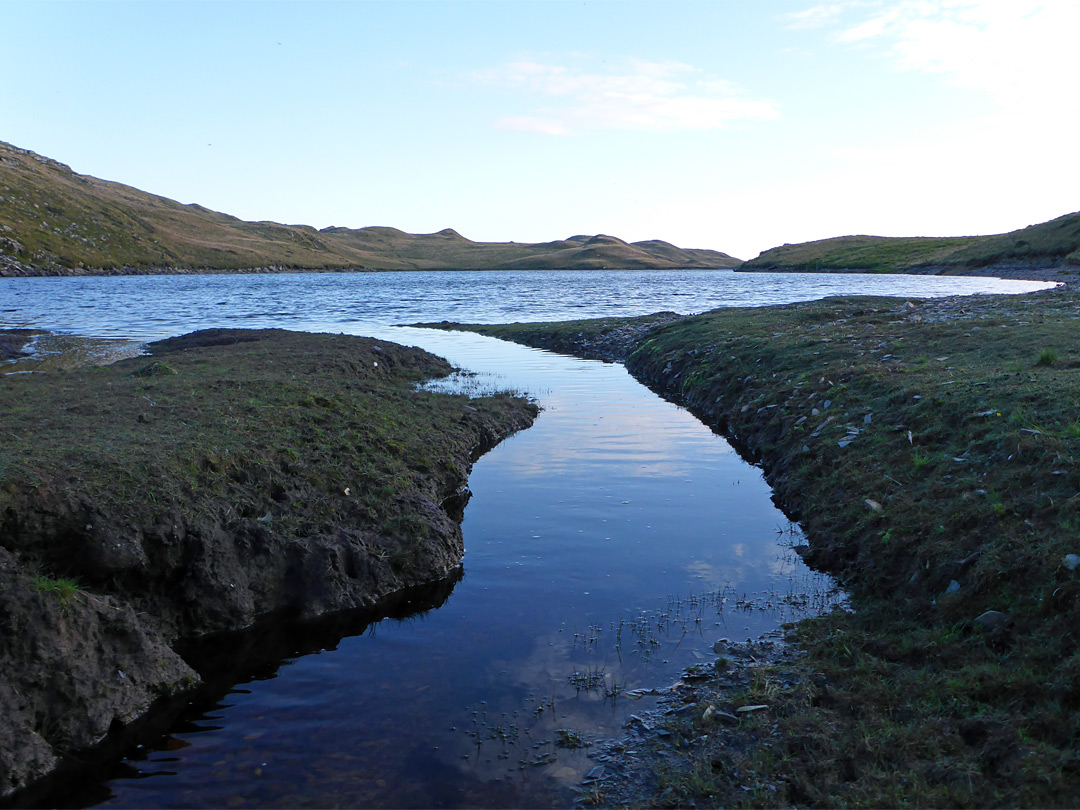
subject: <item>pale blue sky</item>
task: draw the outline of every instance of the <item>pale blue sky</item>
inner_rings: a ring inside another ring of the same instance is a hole
[[[686,247],[710,247],[747,259],[776,244],[854,233],[941,235],[1002,232],[1080,209],[1075,39],[1080,26],[1080,0],[840,0],[828,4],[797,0],[465,2],[64,2],[0,0],[5,39],[0,65],[0,139],[60,160],[76,170],[249,219],[353,227],[391,225],[415,233],[452,227],[475,240],[540,241],[599,231],[631,240],[661,238]]]

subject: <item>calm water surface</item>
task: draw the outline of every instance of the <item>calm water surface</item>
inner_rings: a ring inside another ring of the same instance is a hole
[[[854,292],[915,296],[1026,291],[1046,285],[985,279],[859,276],[777,276],[696,270],[677,273],[420,273],[59,279],[0,279],[0,326],[34,326],[66,333],[140,341],[212,326],[278,327],[363,334],[424,347],[475,373],[464,383],[479,388],[516,388],[536,398],[544,409],[534,427],[509,439],[478,462],[469,481],[474,496],[466,511],[464,576],[416,600],[395,618],[337,619],[270,643],[253,636],[236,655],[255,663],[221,688],[214,702],[130,756],[76,802],[122,807],[321,806],[568,806],[590,762],[586,751],[556,748],[557,729],[573,729],[589,741],[618,735],[629,713],[647,710],[656,698],[629,699],[626,690],[670,685],[688,665],[711,662],[713,641],[754,637],[830,604],[830,582],[805,568],[789,548],[800,535],[774,507],[761,474],[689,413],[654,396],[618,366],[567,358],[476,336],[393,326],[408,322],[547,320],[783,302]]]

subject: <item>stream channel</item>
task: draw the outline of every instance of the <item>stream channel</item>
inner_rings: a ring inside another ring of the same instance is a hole
[[[807,300],[844,292],[915,296],[1031,291],[1047,285],[979,278],[735,274],[729,271],[685,271],[674,273],[416,273],[0,279],[0,326],[51,329],[24,370],[75,334],[102,339],[86,345],[108,357],[138,349],[142,342],[211,326],[274,327],[359,334],[424,347],[469,372],[449,382],[472,392],[511,388],[535,398],[544,409],[532,428],[507,439],[475,464],[463,527],[466,549],[461,579],[408,594],[384,614],[339,616],[288,631],[255,631],[203,653],[214,687],[162,732],[145,739],[66,801],[76,806],[133,807],[531,807],[570,806],[585,773],[597,765],[585,744],[618,736],[630,715],[648,712],[656,697],[634,698],[633,691],[672,685],[688,666],[712,664],[714,641],[755,639],[794,619],[827,609],[840,598],[828,578],[808,570],[791,550],[802,535],[772,503],[761,473],[691,414],[648,391],[618,365],[569,358],[473,335],[395,326],[442,319],[478,322],[537,321]]]

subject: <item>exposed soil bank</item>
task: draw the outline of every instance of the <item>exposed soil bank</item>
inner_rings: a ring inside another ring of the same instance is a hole
[[[176,646],[200,635],[242,629],[271,614],[304,617],[374,605],[379,598],[400,589],[445,578],[459,566],[463,552],[460,526],[469,468],[479,454],[534,420],[536,406],[507,396],[470,399],[415,390],[418,381],[450,372],[448,363],[423,351],[371,339],[278,331],[210,330],[151,344],[153,356],[126,360],[107,367],[0,377],[0,410],[5,414],[0,459],[0,796],[7,796],[57,767],[65,754],[96,744],[114,725],[129,723],[157,699],[191,688],[199,678]]]
[[[719,310],[656,327],[628,346],[627,369],[659,391],[687,405],[763,467],[779,504],[805,528],[809,544],[803,556],[841,577],[857,608],[797,624],[790,660],[761,659],[743,692],[717,681],[697,687],[690,708],[664,720],[671,735],[643,764],[653,771],[650,795],[635,795],[604,781],[592,786],[592,800],[668,806],[805,804],[823,806],[1077,806],[1080,802],[1080,646],[1080,544],[1076,506],[1080,495],[1080,295],[1068,289],[1022,296],[913,300],[847,298],[769,308]],[[592,325],[553,324],[550,331],[596,339]],[[765,705],[740,717],[729,729],[730,706]],[[518,327],[479,327],[477,331],[512,338]]]

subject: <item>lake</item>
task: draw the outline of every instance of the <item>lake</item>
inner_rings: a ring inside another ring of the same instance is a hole
[[[564,357],[465,333],[448,333],[398,326],[419,321],[537,321],[780,303],[854,292],[911,297],[1031,291],[1048,285],[991,279],[906,276],[739,274],[730,271],[486,272],[0,279],[0,327],[35,326],[65,334],[109,338],[117,347],[208,327],[273,327],[370,335],[426,348],[474,374],[455,382],[478,391],[512,388],[535,398],[544,409],[533,428],[509,438],[475,464],[463,528],[466,550],[461,579],[408,594],[384,616],[354,614],[284,631],[258,631],[197,651],[213,685],[163,731],[150,735],[64,802],[125,807],[357,806],[378,807],[568,806],[591,761],[587,749],[556,746],[560,728],[592,741],[618,736],[629,715],[646,711],[656,698],[629,699],[627,691],[671,685],[688,665],[712,662],[715,640],[756,638],[795,618],[827,609],[839,599],[829,578],[808,570],[791,550],[802,535],[775,507],[761,474],[691,414],[649,392],[617,365]]]

